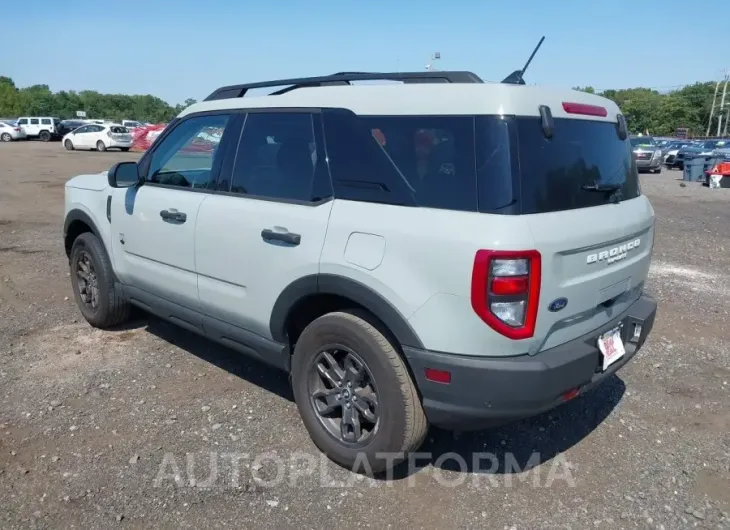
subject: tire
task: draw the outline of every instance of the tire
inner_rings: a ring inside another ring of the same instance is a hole
[[[119,149],[123,152],[127,152],[131,149],[128,147],[124,147]]]
[[[96,147],[97,151],[102,152],[106,151],[107,148],[106,147],[103,141],[99,140],[96,145]]]
[[[50,132],[46,131],[41,131],[39,135],[40,140],[44,142],[47,142],[51,140],[51,136]]]
[[[80,311],[87,322],[97,328],[106,329],[124,323],[130,316],[130,306],[124,297],[120,286],[114,279],[113,269],[107,253],[101,241],[92,232],[86,232],[78,236],[72,246],[70,261],[70,271],[72,287],[75,299]],[[88,283],[80,276],[79,271],[84,274],[92,285],[91,292],[95,292],[95,300],[89,300],[89,289],[82,290],[81,283]],[[79,263],[83,261],[84,267]],[[95,275],[91,279],[90,274]]]
[[[292,384],[295,400],[304,424],[316,446],[334,462],[353,471],[380,473],[396,465],[421,445],[427,433],[428,425],[417,391],[403,360],[387,337],[369,322],[369,316],[354,311],[330,313],[316,319],[306,327],[296,344],[292,361]],[[377,405],[369,408],[368,403],[372,404],[372,393],[356,390],[360,383],[351,388],[343,381],[340,387],[325,384],[318,367],[327,365],[324,350],[335,351],[334,356],[354,354],[364,367],[363,373],[372,380],[372,388],[375,392]],[[361,441],[346,440],[341,431],[342,424],[323,416],[317,411],[313,394],[315,390],[321,390],[326,386],[331,387],[325,390],[336,403],[333,414],[343,416],[346,402],[354,413],[363,406],[375,414],[376,419],[374,423],[360,415],[358,425],[371,432]],[[361,399],[355,404],[356,397]]]
[[[71,140],[69,139],[68,139],[64,141],[64,146],[68,151],[74,150],[74,146]]]
[[[9,133],[3,133],[1,137],[0,135],[0,140],[2,140],[4,142],[11,142],[13,138],[11,136]]]

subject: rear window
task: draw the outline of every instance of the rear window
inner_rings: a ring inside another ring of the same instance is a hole
[[[119,134],[124,134],[129,132],[127,128],[122,126],[114,126],[110,127],[112,133]]]
[[[609,193],[588,191],[582,187],[593,185],[620,185],[621,200],[628,200],[639,196],[638,173],[631,150],[630,142],[618,138],[615,124],[609,122],[569,119],[555,119],[553,139],[544,138],[539,118],[517,118],[521,183],[520,197],[521,213],[539,213],[604,205],[612,199]]]
[[[619,140],[614,123],[556,118],[553,138],[545,139],[539,118],[502,116],[356,116],[346,111],[329,109],[324,111],[327,148],[336,196],[353,200],[454,210],[509,214],[529,214],[595,206],[611,201],[610,193],[585,190],[584,186],[619,185],[623,201],[638,196],[638,178],[629,140]]]

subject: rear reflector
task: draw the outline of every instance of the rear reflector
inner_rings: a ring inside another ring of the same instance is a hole
[[[425,368],[425,378],[430,381],[445,384],[449,384],[451,381],[451,376],[450,372],[444,370],[440,370],[431,368]]]
[[[563,394],[563,399],[564,401],[568,401],[578,396],[579,392],[579,388],[575,388],[568,391]]]
[[[514,277],[493,277],[491,285],[491,293],[498,296],[505,295],[519,295],[527,293],[529,284],[529,276],[516,276]]]
[[[608,113],[606,108],[599,106],[579,103],[563,102],[562,105],[565,112],[573,114],[578,114],[602,117],[606,117]]]

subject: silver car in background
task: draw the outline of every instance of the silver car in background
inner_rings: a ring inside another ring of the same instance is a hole
[[[25,132],[17,125],[11,122],[0,121],[0,141],[9,142],[17,140],[21,140],[26,138]]]
[[[637,167],[640,172],[645,171],[656,173],[661,172],[662,162],[662,151],[653,138],[649,136],[632,136],[630,140],[633,152],[635,156]]]

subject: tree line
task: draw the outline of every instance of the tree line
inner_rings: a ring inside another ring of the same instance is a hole
[[[693,136],[702,136],[706,134],[716,86],[716,82],[698,82],[672,91],[662,93],[648,88],[638,88],[614,90],[604,90],[598,94],[612,100],[617,104],[626,118],[630,130],[634,133],[646,133],[659,136],[670,136],[679,128],[687,128]],[[714,135],[717,131],[717,111],[715,113],[710,134]],[[592,93],[599,93],[592,87],[575,87],[576,90]]]
[[[194,103],[195,99],[188,99],[182,104],[172,105],[157,97],[150,95],[103,94],[96,91],[66,91],[52,92],[47,85],[38,85],[22,88],[17,87],[11,78],[0,76],[0,118],[12,118],[23,116],[52,116],[64,119],[76,117],[76,111],[85,111],[88,118],[116,120],[131,119],[155,123],[168,122],[183,109]],[[612,90],[604,90],[599,94],[616,102],[626,117],[631,131],[659,135],[671,135],[679,127],[688,128],[693,135],[702,136],[706,132],[716,84],[712,82],[699,82],[673,91],[663,93],[649,88],[639,88]],[[591,93],[598,93],[592,86],[574,88]],[[716,132],[716,118],[715,116],[711,135]]]
[[[153,123],[163,123],[168,122],[186,107],[196,102],[194,99],[188,99],[184,103],[173,106],[158,97],[146,95],[103,94],[96,91],[87,90],[78,92],[74,91],[66,91],[52,92],[47,85],[35,85],[19,89],[11,78],[0,75],[0,118],[16,118],[22,116],[46,116],[64,119],[75,118],[77,111],[85,111],[88,118],[118,121],[124,119],[136,120]]]

